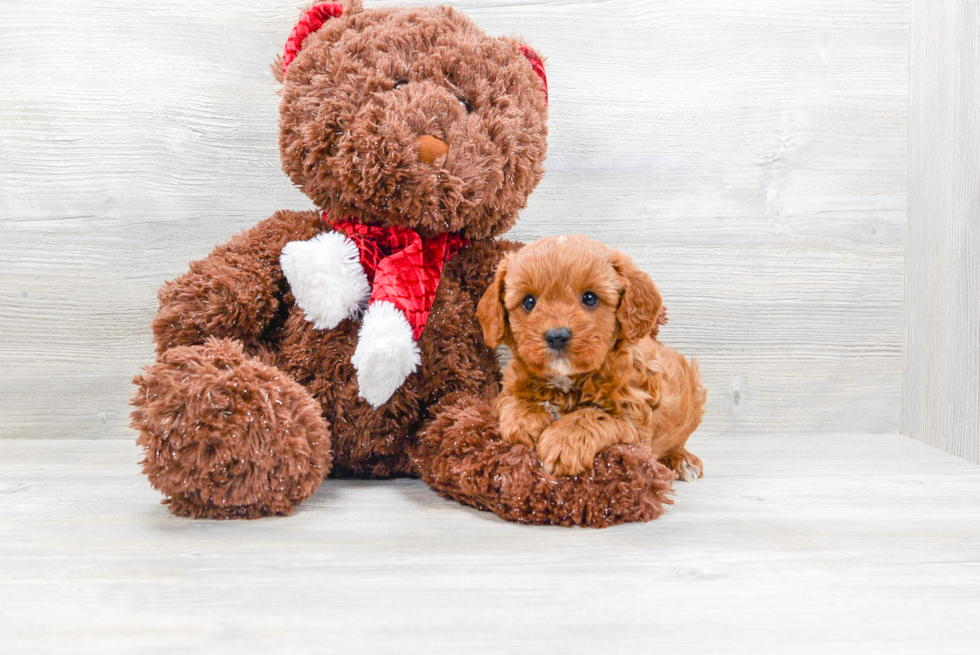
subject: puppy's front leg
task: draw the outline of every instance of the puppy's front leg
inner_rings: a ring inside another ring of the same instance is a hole
[[[539,436],[554,420],[551,414],[543,407],[520,399],[505,392],[500,394],[496,402],[500,423],[500,431],[503,441],[514,444],[523,444],[533,449]]]
[[[614,417],[596,408],[583,408],[563,416],[542,432],[537,444],[537,453],[546,471],[558,476],[571,476],[578,475],[592,468],[596,454],[605,447],[618,443],[635,443],[639,441],[639,434],[636,429],[630,422]]]

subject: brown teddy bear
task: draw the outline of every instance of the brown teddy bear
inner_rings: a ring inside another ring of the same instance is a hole
[[[378,478],[418,475],[446,495],[515,520],[599,525],[659,515],[671,478],[645,451],[621,447],[601,454],[591,475],[559,481],[544,472],[532,454],[500,441],[480,410],[499,390],[499,374],[493,351],[484,344],[474,310],[502,256],[518,246],[495,238],[511,227],[543,173],[546,144],[547,84],[541,59],[517,38],[490,38],[462,14],[448,7],[362,9],[359,0],[315,4],[299,19],[274,70],[282,85],[280,148],[284,171],[314,202],[319,211],[282,211],[230,240],[159,291],[160,308],[153,325],[158,361],[135,379],[133,423],[145,452],[144,471],[176,515],[225,518],[288,514],[329,475]]]

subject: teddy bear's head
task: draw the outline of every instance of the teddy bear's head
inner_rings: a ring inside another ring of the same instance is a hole
[[[362,9],[360,0],[314,5],[295,28],[283,60],[274,69],[282,82],[280,147],[284,171],[314,202],[336,220],[353,217],[362,223],[407,226],[425,235],[456,231],[474,239],[501,234],[511,227],[543,173],[546,144],[547,88],[542,64],[533,51],[516,38],[488,36],[464,15],[448,7]]]

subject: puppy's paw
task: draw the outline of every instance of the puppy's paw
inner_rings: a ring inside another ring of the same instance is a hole
[[[660,461],[677,473],[678,477],[685,482],[692,482],[703,477],[703,462],[696,456],[682,448],[679,448],[668,453],[666,456],[662,457]]]
[[[554,420],[552,416],[540,407],[521,402],[505,393],[500,396],[498,400],[499,426],[501,437],[505,442],[513,444],[522,444],[532,449],[541,434]]]
[[[555,476],[574,476],[582,474],[592,468],[597,452],[591,435],[567,425],[555,424],[542,433],[537,443],[536,451],[544,469]]]
[[[532,449],[534,449],[539,436],[543,430],[547,427],[548,423],[539,417],[533,416],[529,416],[526,421],[522,422],[513,420],[505,420],[502,415],[500,423],[500,429],[501,437],[505,442],[513,444],[522,444]]]
[[[684,460],[680,464],[677,470],[679,477],[686,482],[693,482],[701,477],[701,469],[696,465]]]

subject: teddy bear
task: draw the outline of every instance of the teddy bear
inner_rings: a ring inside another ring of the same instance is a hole
[[[520,246],[498,238],[510,228],[544,173],[548,87],[542,59],[518,37],[489,37],[461,12],[444,6],[366,9],[356,0],[310,5],[293,29],[273,70],[281,86],[279,145],[283,170],[317,207],[312,211],[281,211],[233,237],[159,290],[159,309],[151,325],[158,359],[135,378],[132,423],[144,452],[142,469],[174,515],[220,519],[289,514],[329,476],[369,478],[420,477],[443,495],[517,521],[596,525],[654,517],[668,499],[670,477],[644,452],[616,448],[600,455],[589,479],[554,480],[533,457],[502,442],[478,423],[494,419],[479,412],[500,390],[496,353],[484,343],[475,310],[502,257]],[[533,498],[527,498],[528,481],[541,487]]]

